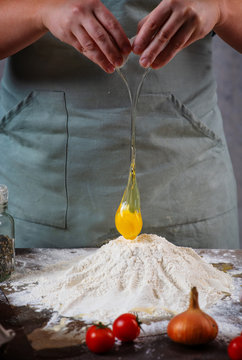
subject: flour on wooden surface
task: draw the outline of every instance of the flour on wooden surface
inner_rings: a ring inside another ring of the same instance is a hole
[[[190,290],[192,286],[196,286],[199,293],[199,302],[202,310],[211,306],[224,296],[232,291],[232,277],[218,270],[206,262],[191,248],[179,247],[172,244],[165,239],[156,235],[142,234],[135,240],[129,241],[121,237],[111,241],[88,256],[76,259],[64,267],[58,268],[58,264],[47,271],[43,270],[32,274],[25,289],[21,288],[21,292],[10,295],[11,302],[21,304],[37,304],[43,308],[49,308],[63,316],[79,318],[94,321],[110,321],[123,312],[136,312],[142,320],[146,322],[167,319],[173,315],[184,311],[188,305]],[[16,278],[16,282],[12,281],[13,288],[19,285],[20,280]],[[26,278],[21,280],[26,284]]]

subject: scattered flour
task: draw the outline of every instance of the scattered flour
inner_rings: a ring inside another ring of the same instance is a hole
[[[38,305],[40,309],[49,308],[61,315],[66,317],[79,318],[89,321],[112,321],[123,312],[136,312],[144,323],[168,319],[175,314],[185,311],[188,305],[191,286],[196,286],[199,293],[199,303],[202,310],[210,307],[225,295],[232,292],[233,287],[232,280],[230,276],[207,263],[191,248],[179,247],[156,235],[142,234],[132,241],[128,241],[121,237],[111,241],[86,257],[78,258],[70,261],[67,266],[55,266],[51,269],[39,271],[30,275],[27,282],[25,277],[21,280],[23,284],[29,283],[26,287],[22,286],[20,292],[13,293],[8,296],[13,304],[20,305]],[[19,288],[20,279],[12,280],[11,285],[13,289]]]

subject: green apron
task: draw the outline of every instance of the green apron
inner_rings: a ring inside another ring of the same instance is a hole
[[[7,60],[1,86],[0,123],[0,182],[7,185],[10,193],[9,210],[16,220],[16,247],[87,247],[100,246],[107,240],[118,236],[114,222],[114,217],[128,179],[130,155],[130,106],[127,91],[117,73],[109,75],[74,49],[48,34]],[[217,105],[216,86],[212,73],[211,35],[182,50],[168,65],[159,70],[150,72],[145,81],[138,105],[136,127],[137,160],[136,164],[137,178],[141,196],[141,207],[144,224],[142,232],[155,233],[178,245],[211,248],[239,248],[236,187],[230,159],[224,135],[221,116]],[[157,5],[158,1],[139,0],[138,4],[132,0],[117,1],[103,1],[118,19],[130,38],[135,34],[138,21]],[[124,70],[132,88],[136,87],[144,70],[138,64],[138,57],[132,54]]]

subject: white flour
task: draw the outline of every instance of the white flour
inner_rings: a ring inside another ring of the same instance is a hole
[[[9,296],[12,303],[19,305],[39,305],[39,308],[51,308],[60,315],[94,321],[111,321],[120,314],[126,312],[137,312],[142,321],[147,322],[170,318],[174,314],[184,311],[188,307],[190,289],[193,285],[198,288],[200,308],[206,309],[215,303],[225,295],[232,291],[232,277],[218,270],[206,262],[190,248],[178,247],[172,244],[165,239],[155,235],[142,234],[135,240],[129,241],[121,237],[111,241],[90,255],[83,258],[79,258],[70,264],[68,269],[63,269],[63,263],[59,266],[31,274],[21,280],[23,284],[29,283],[27,287],[20,292]],[[20,287],[20,279],[10,282],[13,288]]]

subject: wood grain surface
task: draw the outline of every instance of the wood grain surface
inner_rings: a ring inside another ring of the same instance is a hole
[[[70,346],[59,348],[53,348],[43,349],[38,351],[33,349],[27,336],[35,330],[44,326],[50,318],[51,314],[50,311],[37,311],[27,306],[14,306],[10,304],[6,295],[4,284],[2,284],[0,292],[0,323],[7,329],[12,328],[16,333],[16,337],[8,344],[1,348],[0,358],[4,360],[64,359],[69,360],[109,359],[124,360],[148,359],[157,360],[168,359],[173,360],[177,359],[182,360],[228,360],[227,349],[228,341],[223,340],[217,338],[211,343],[204,346],[194,347],[189,347],[173,343],[165,333],[152,336],[140,337],[135,342],[123,344],[116,343],[114,348],[108,353],[104,355],[96,355],[87,350],[85,343],[77,346]],[[229,273],[236,273],[236,287],[241,282],[242,270],[242,250],[211,250],[201,249],[196,251],[202,256],[210,262],[216,265],[216,267]],[[38,253],[31,249],[17,249],[16,264],[17,264],[16,271],[18,271],[18,264],[25,264],[25,270],[34,269],[34,263],[35,257],[37,262]],[[239,320],[240,305],[235,300],[230,310],[230,315],[224,320],[229,324],[237,324]],[[53,249],[42,249],[46,254],[50,254]],[[59,248],[58,252],[61,254],[64,250]],[[37,271],[41,270],[38,264]],[[20,271],[25,271],[22,267]],[[29,265],[28,263],[28,257],[30,260]],[[76,249],[77,252],[82,250]]]

